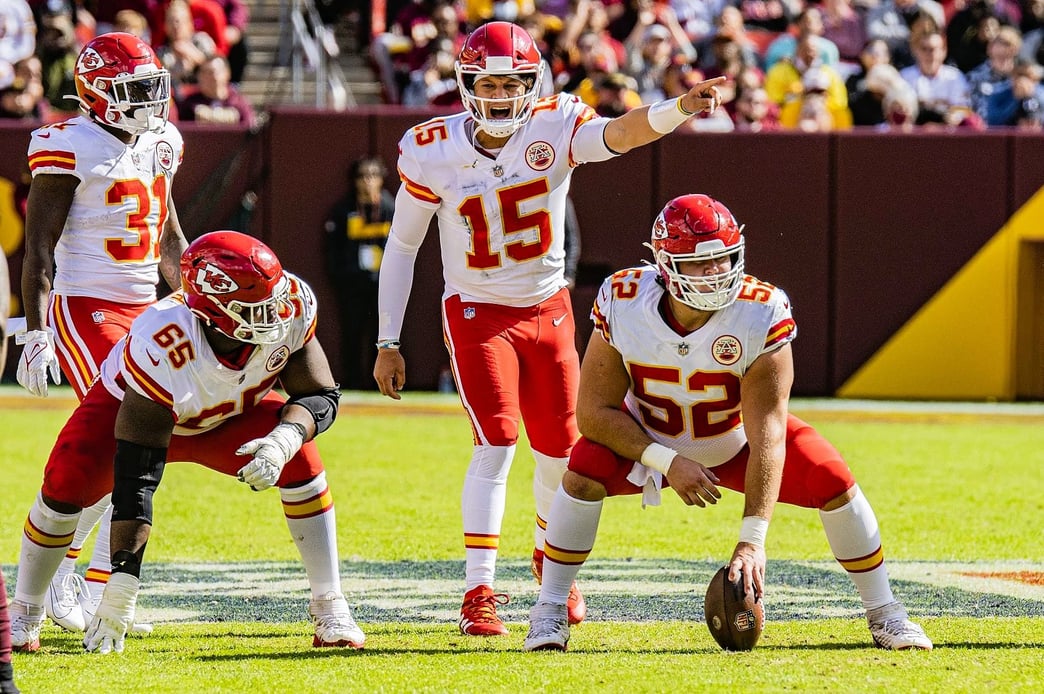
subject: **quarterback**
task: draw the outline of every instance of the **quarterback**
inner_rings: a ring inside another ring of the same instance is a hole
[[[312,595],[309,609],[316,629],[312,645],[362,648],[365,636],[354,621],[340,587],[333,500],[313,437],[332,426],[340,397],[324,353],[315,336],[316,304],[312,291],[302,280],[283,270],[277,257],[262,243],[238,232],[222,231],[202,235],[190,245],[181,258],[183,290],[148,307],[102,364],[101,376],[60,432],[45,469],[43,487],[25,522],[15,596],[11,606],[14,648],[28,652],[38,649],[44,592],[71,538],[80,511],[112,490],[112,574],[84,638],[88,651],[120,651],[134,619],[141,565],[152,524],[152,501],[167,461],[193,462],[238,478],[255,491],[278,487],[288,527],[302,558]],[[288,400],[272,390],[277,380],[288,395]]]
[[[455,68],[465,112],[427,121],[408,130],[399,143],[400,188],[379,279],[379,348],[374,373],[381,393],[397,400],[407,380],[400,339],[417,254],[433,216],[437,216],[445,285],[442,310],[443,330],[458,391],[472,427],[474,446],[462,493],[463,535],[466,561],[465,592],[458,625],[464,635],[488,636],[508,633],[495,610],[509,598],[492,590],[508,479],[522,419],[536,462],[533,485],[536,507],[532,569],[540,581],[547,512],[578,434],[575,418],[579,360],[574,344],[574,322],[564,269],[565,205],[572,172],[580,164],[607,160],[665,136],[698,112],[715,109],[722,102],[717,87],[724,77],[698,83],[686,95],[634,110],[615,119],[600,118],[574,95],[561,94],[540,98],[544,67],[532,38],[522,27],[498,20],[479,27],[466,39]],[[569,619],[575,624],[585,617],[584,599],[574,584],[569,599]]]
[[[127,332],[133,319],[155,300],[160,273],[173,290],[180,286],[177,263],[186,245],[171,198],[172,183],[183,157],[182,136],[167,119],[170,99],[170,76],[147,43],[129,34],[116,32],[97,36],[83,47],[73,69],[81,116],[34,130],[27,153],[32,179],[27,204],[26,249],[22,272],[22,294],[28,331],[17,340],[25,344],[17,368],[17,381],[36,396],[48,396],[48,374],[58,383],[62,372],[81,401],[112,346]],[[101,524],[85,580],[74,572],[74,564],[89,533],[110,505],[108,495],[85,511],[65,558],[46,597],[47,614],[63,628],[83,631],[109,576],[108,518]]]
[[[604,280],[591,314],[595,327],[583,361],[577,417],[582,437],[574,448],[547,520],[543,582],[539,599],[532,609],[525,650],[565,650],[570,634],[565,607],[569,588],[593,547],[605,496],[642,493],[645,504],[658,505],[662,488],[669,485],[687,505],[715,504],[721,496],[718,485],[743,493],[745,506],[738,541],[728,565],[729,581],[742,580],[745,590],[764,595],[766,562],[765,539],[776,501],[818,510],[831,550],[859,591],[874,643],[886,649],[932,649],[932,643],[892,594],[875,514],[839,453],[813,428],[787,412],[793,371],[791,343],[797,332],[789,301],[783,290],[744,273],[744,236],[729,209],[707,195],[685,195],[669,201],[652,225],[653,265],[622,270]]]

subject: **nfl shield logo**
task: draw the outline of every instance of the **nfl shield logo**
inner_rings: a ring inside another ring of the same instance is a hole
[[[683,342],[677,345],[677,350],[680,356],[685,356],[689,353],[690,347],[687,343]]]
[[[475,318],[476,312],[474,307],[466,307],[463,314],[465,319],[470,320]]]

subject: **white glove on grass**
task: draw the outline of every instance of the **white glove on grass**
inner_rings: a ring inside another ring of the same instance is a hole
[[[54,346],[53,333],[50,329],[45,329],[16,334],[16,343],[25,345],[18,363],[16,375],[17,382],[36,397],[48,397],[48,371],[56,384],[61,384],[61,373]]]
[[[95,614],[85,633],[84,646],[87,651],[107,654],[111,652],[122,653],[124,646],[124,639],[134,620],[137,596],[140,584],[139,579],[127,573],[119,572],[111,574]]]
[[[284,466],[302,447],[305,435],[303,427],[299,424],[281,423],[266,436],[245,443],[236,451],[236,455],[253,455],[253,460],[238,471],[238,479],[247,484],[255,491],[261,491],[272,487],[278,480]]]

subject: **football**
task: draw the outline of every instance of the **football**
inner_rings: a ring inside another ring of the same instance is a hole
[[[753,593],[744,594],[741,581],[736,583],[729,582],[727,577],[728,566],[717,570],[710,583],[705,596],[704,609],[706,621],[712,636],[722,649],[729,651],[748,651],[754,648],[764,628],[764,605],[760,598],[756,599]]]

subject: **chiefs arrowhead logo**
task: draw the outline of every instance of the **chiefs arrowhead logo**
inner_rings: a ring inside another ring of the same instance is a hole
[[[86,48],[81,54],[78,61],[78,69],[82,72],[90,72],[98,69],[104,66],[104,60],[97,52],[94,48]]]
[[[226,294],[239,290],[239,285],[222,270],[213,264],[209,263],[197,269],[195,275],[194,284],[202,294],[215,295]]]

